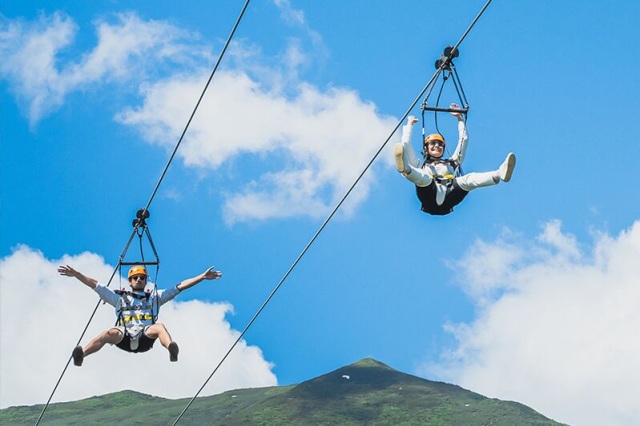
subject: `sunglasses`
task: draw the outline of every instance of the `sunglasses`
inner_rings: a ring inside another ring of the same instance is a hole
[[[133,281],[137,281],[140,280],[144,281],[148,278],[147,277],[143,275],[140,275],[131,277],[132,282]]]
[[[431,141],[427,144],[431,147],[436,147],[444,148],[445,144],[443,142],[439,141]]]

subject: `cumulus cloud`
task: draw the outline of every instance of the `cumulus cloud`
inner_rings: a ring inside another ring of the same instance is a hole
[[[58,275],[57,268],[59,264],[69,264],[88,275],[106,283],[113,270],[100,256],[89,253],[64,257],[60,260],[48,260],[39,252],[23,245],[0,261],[0,378],[0,407],[37,404],[46,402],[98,300],[97,294],[75,279]],[[231,328],[225,317],[233,308],[230,304],[196,301],[180,302],[179,298],[161,307],[160,318],[181,348],[179,362],[170,364],[167,352],[158,342],[150,352],[142,354],[130,354],[109,345],[86,359],[82,367],[69,366],[54,397],[53,402],[79,399],[126,389],[168,398],[192,397],[238,337],[239,332]],[[205,396],[231,389],[278,385],[271,364],[265,360],[260,349],[242,340],[202,392]],[[101,304],[83,340],[82,345],[115,323],[115,315],[112,306]],[[145,371],[144,380],[129,380],[126,374],[121,374],[122,365]]]
[[[79,29],[72,18],[60,11],[51,15],[42,15],[34,21],[0,19],[0,75],[9,82],[12,91],[28,112],[30,124],[34,126],[42,118],[62,105],[67,95],[72,92],[86,89],[97,83],[121,82],[139,78],[147,73],[155,73],[164,62],[191,64],[194,56],[206,56],[206,52],[196,45],[190,44],[188,48],[184,41],[194,39],[190,34],[162,21],[143,21],[133,13],[116,14],[112,23],[102,19],[95,22],[97,44],[90,52],[76,55],[71,49]],[[67,60],[68,56],[80,58],[76,60]]]
[[[321,37],[308,26],[303,13],[292,8],[287,0],[277,0],[282,19],[301,35],[289,38],[281,53],[269,58],[262,55],[260,47],[247,41],[233,42],[222,68],[217,72],[177,153],[186,166],[196,168],[205,179],[207,172],[228,164],[233,188],[224,194],[223,216],[228,224],[304,215],[316,218],[324,217],[354,182],[396,124],[396,119],[379,113],[374,103],[361,98],[354,89],[334,86],[319,87],[299,77],[309,66],[326,58],[327,52]],[[136,129],[147,142],[172,150],[179,139],[210,74],[212,58],[202,46],[192,41],[196,36],[162,21],[143,21],[134,14],[119,14],[113,23],[96,21],[97,46],[76,61],[63,61],[60,56],[73,40],[78,28],[70,17],[58,12],[34,23],[10,22],[3,23],[0,73],[9,80],[17,97],[27,104],[32,125],[62,104],[68,93],[88,87],[135,78],[142,101],[138,106],[123,107],[115,117],[118,122]],[[374,173],[367,173],[341,211],[348,215],[365,199],[374,180]],[[183,64],[162,70],[161,64]],[[391,165],[391,155],[387,155],[386,166]]]
[[[325,216],[357,178],[396,123],[396,119],[379,114],[374,103],[364,100],[352,89],[332,86],[321,88],[298,78],[298,69],[306,66],[323,51],[320,37],[307,27],[303,15],[292,10],[287,2],[277,2],[287,20],[301,27],[314,40],[311,52],[303,52],[298,40],[290,40],[283,53],[275,58],[263,58],[259,47],[246,43],[234,43],[229,52],[233,66],[217,72],[201,103],[178,152],[187,165],[205,169],[218,169],[223,163],[234,162],[235,180],[243,187],[238,191],[226,193],[223,214],[227,224],[304,215],[316,218]],[[203,69],[196,73],[175,75],[158,82],[145,85],[141,91],[142,105],[125,109],[116,117],[120,122],[138,129],[147,141],[173,149],[209,76],[209,70]],[[347,215],[366,197],[373,180],[373,174],[366,174],[344,209]]]
[[[476,318],[469,324],[450,324],[446,327],[456,338],[458,347],[444,355],[441,365],[428,365],[423,371],[489,396],[522,402],[559,421],[584,425],[619,424],[640,424],[640,410],[637,399],[640,394],[640,311],[638,307],[640,300],[640,220],[614,238],[605,234],[595,234],[591,250],[580,247],[575,237],[562,231],[560,221],[551,221],[535,241],[525,241],[513,235],[506,235],[493,242],[477,241],[457,266],[463,274],[462,286],[478,306]]]
[[[324,92],[308,84],[299,84],[297,96],[289,97],[277,89],[266,87],[251,77],[248,72],[226,71],[218,74],[211,88],[211,95],[205,97],[179,152],[187,165],[215,168],[234,158],[238,163],[238,179],[245,184],[240,191],[227,194],[223,210],[227,223],[304,215],[318,217],[326,214],[329,209],[355,180],[393,127],[395,120],[378,116],[374,103],[362,101],[353,90],[332,87]],[[198,94],[202,89],[204,76],[189,79],[181,76],[146,87],[144,91],[145,103],[141,107],[124,111],[118,119],[141,130],[148,141],[170,147],[180,132]],[[373,176],[366,175],[358,192],[354,193],[350,206],[354,206],[366,196]],[[248,156],[256,164],[255,168],[268,170],[261,174],[246,165]]]

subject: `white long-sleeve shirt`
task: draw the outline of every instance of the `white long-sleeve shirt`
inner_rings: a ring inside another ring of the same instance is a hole
[[[404,145],[408,161],[410,165],[416,168],[420,168],[432,177],[439,176],[453,175],[455,171],[453,167],[449,162],[434,160],[432,162],[421,165],[422,161],[417,157],[411,143],[412,130],[413,126],[407,123],[403,128],[401,143]],[[448,160],[457,162],[460,166],[465,159],[468,143],[468,136],[466,126],[464,120],[458,120],[458,129],[459,137],[457,146],[453,154]]]
[[[406,159],[411,167],[413,172],[406,177],[415,184],[420,187],[425,187],[435,181],[435,201],[438,206],[443,205],[449,187],[438,178],[452,179],[455,175],[457,166],[458,168],[465,159],[468,142],[468,136],[466,126],[464,120],[458,120],[458,129],[459,137],[457,146],[452,156],[448,160],[431,159],[423,164],[421,160],[417,157],[411,144],[412,124],[406,124],[403,128],[401,142],[404,146],[403,150],[406,155]]]

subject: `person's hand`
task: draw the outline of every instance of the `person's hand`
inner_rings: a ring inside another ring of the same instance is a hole
[[[462,111],[452,111],[451,114],[452,115],[458,119],[462,119]],[[452,103],[450,106],[451,109],[456,109],[461,110],[460,106],[455,103]]]
[[[78,273],[77,271],[68,265],[61,265],[63,266],[59,266],[58,271],[61,275],[72,277],[77,277]]]
[[[222,276],[222,272],[214,270],[215,266],[211,266],[204,274],[204,279],[211,280],[220,278]]]
[[[418,121],[418,119],[414,116],[410,115],[409,117],[408,115],[407,121],[409,125],[413,125],[417,123]]]

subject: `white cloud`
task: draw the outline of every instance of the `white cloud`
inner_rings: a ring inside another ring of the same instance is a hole
[[[592,254],[581,253],[574,236],[562,233],[559,221],[551,221],[536,242],[501,239],[493,243],[476,242],[459,265],[466,281],[464,286],[478,306],[477,318],[469,324],[447,325],[458,341],[458,346],[444,357],[443,364],[426,366],[424,372],[428,371],[464,387],[492,397],[522,402],[559,421],[582,425],[621,424],[640,424],[640,340],[637,335],[640,328],[640,220],[616,237],[596,234]],[[487,288],[493,297],[487,297]]]
[[[236,160],[239,184],[244,186],[239,192],[228,193],[223,210],[227,223],[304,215],[319,217],[325,215],[362,171],[396,123],[395,119],[379,116],[373,103],[361,100],[356,92],[350,89],[333,87],[323,90],[305,82],[289,82],[283,87],[296,93],[288,96],[280,84],[283,80],[273,75],[286,75],[275,68],[267,70],[261,65],[260,73],[242,69],[218,72],[201,104],[178,153],[187,165],[215,169],[227,161]],[[139,128],[146,140],[172,149],[181,133],[206,80],[205,73],[197,76],[177,76],[143,88],[144,104],[136,109],[127,109],[117,116],[120,122]],[[366,196],[373,177],[370,172],[363,179],[348,206],[352,208],[358,205]],[[244,165],[248,160],[267,171],[260,173]],[[267,83],[251,75],[265,74],[270,76]]]
[[[36,22],[0,20],[0,75],[7,80],[16,96],[26,107],[31,125],[35,125],[41,118],[62,105],[66,96],[73,91],[84,90],[97,82],[102,83],[141,80],[146,73],[155,73],[165,62],[191,64],[193,56],[207,57],[206,52],[196,45],[185,46],[181,40],[193,38],[188,33],[162,21],[143,21],[134,14],[129,13],[117,14],[113,24],[103,20],[95,21],[97,44],[93,50],[83,55],[66,55],[81,58],[75,62],[61,59],[71,48],[79,28],[72,18],[60,12],[49,15],[41,15]]]
[[[234,180],[225,194],[223,214],[227,223],[283,218],[304,215],[316,218],[324,217],[354,182],[396,123],[396,119],[379,115],[373,102],[363,100],[353,89],[336,87],[319,88],[299,78],[301,71],[326,57],[326,49],[319,34],[308,27],[302,12],[292,9],[288,1],[276,1],[283,18],[312,43],[307,52],[300,38],[290,37],[281,54],[265,59],[258,47],[245,42],[232,44],[225,62],[232,65],[217,72],[178,152],[187,166],[198,167],[200,171],[217,170],[223,164],[230,163]],[[115,23],[96,21],[97,45],[77,62],[64,62],[58,58],[74,39],[78,26],[61,12],[33,23],[13,22],[3,25],[2,63],[0,73],[9,80],[18,97],[27,104],[32,125],[63,103],[67,93],[94,85],[132,80],[140,85],[141,106],[125,108],[115,117],[119,122],[137,128],[148,142],[160,145],[171,151],[179,139],[210,74],[211,58],[198,43],[185,44],[193,35],[161,21],[143,21],[134,14],[118,14]],[[366,197],[374,178],[374,173],[367,173],[341,210],[348,216]],[[156,71],[169,62],[183,64],[179,73],[175,68]],[[385,164],[391,165],[389,154]]]
[[[305,36],[311,43],[315,55],[321,58],[326,58],[329,54],[328,50],[325,46],[321,35],[310,27],[307,22],[303,11],[292,8],[289,0],[274,0],[274,3],[280,11],[282,20],[289,25],[300,29],[304,32]]]
[[[89,253],[65,257],[60,260],[48,260],[40,253],[24,246],[0,261],[0,407],[27,405],[46,402],[98,300],[97,294],[75,279],[58,275],[57,268],[59,264],[69,264],[90,276],[105,281],[112,275],[112,268],[99,256]],[[240,332],[231,329],[224,316],[233,310],[229,303],[181,302],[177,299],[163,306],[159,316],[181,349],[178,363],[169,363],[167,351],[158,342],[150,352],[142,354],[130,354],[108,345],[98,352],[87,357],[82,367],[69,366],[54,397],[53,402],[74,400],[127,389],[169,398],[192,397],[238,337]],[[260,349],[241,341],[203,391],[201,395],[210,395],[231,389],[277,385],[270,363],[265,360]],[[112,306],[101,304],[81,344],[85,345],[90,339],[114,324],[115,316]],[[129,380],[131,375],[121,373],[122,365],[146,371],[143,380]]]
[[[2,39],[1,51],[0,72],[3,76],[12,82],[17,96],[22,100],[29,104],[29,112],[31,124],[37,122],[46,110],[60,105],[67,89],[56,67],[56,62],[55,58],[58,51],[70,44],[77,30],[76,24],[67,16],[58,13],[51,16],[42,16],[37,23],[33,24],[18,21],[12,22],[3,20],[0,34]]]
[[[306,24],[304,14],[303,12],[292,8],[289,0],[274,0],[274,4],[280,9],[283,19],[290,24],[293,25],[305,26]]]

